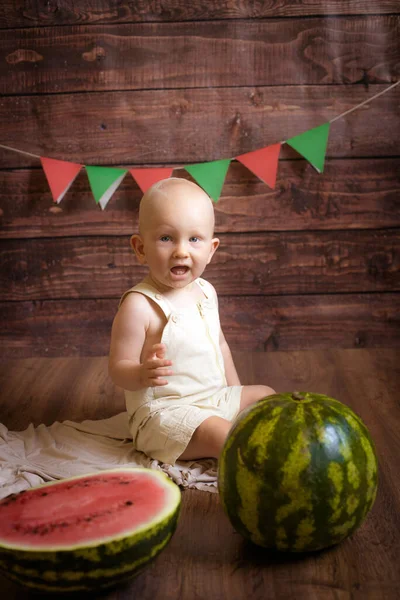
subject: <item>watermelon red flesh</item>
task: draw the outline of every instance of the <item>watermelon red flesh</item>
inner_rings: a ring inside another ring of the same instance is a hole
[[[152,521],[162,510],[165,505],[169,491],[152,477],[141,472],[136,476],[130,471],[110,474],[105,478],[99,475],[65,481],[31,490],[26,494],[20,494],[4,500],[0,505],[0,516],[1,526],[0,539],[2,543],[21,547],[33,547],[38,550],[47,548],[55,549],[59,547],[65,549],[68,545],[76,547],[82,542],[86,546],[100,539],[103,543],[109,538],[115,539],[120,534],[128,535],[129,529],[136,530],[140,526]]]
[[[0,571],[14,581],[35,591],[60,593],[108,588],[137,574],[164,549],[169,542],[176,528],[180,509],[181,495],[179,487],[160,471],[141,468],[107,470],[93,474],[50,483],[4,499],[0,503]]]

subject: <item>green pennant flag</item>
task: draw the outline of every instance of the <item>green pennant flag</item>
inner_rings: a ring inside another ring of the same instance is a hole
[[[217,202],[221,193],[226,174],[230,164],[231,158],[186,166],[185,169],[215,202]]]
[[[113,194],[121,182],[128,170],[117,168],[94,166],[85,166],[87,172],[90,185],[92,192],[97,203],[104,209]]]
[[[286,143],[296,150],[300,154],[309,161],[316,170],[321,173],[324,169],[324,164],[329,132],[330,124],[329,122],[307,131],[286,141]]]

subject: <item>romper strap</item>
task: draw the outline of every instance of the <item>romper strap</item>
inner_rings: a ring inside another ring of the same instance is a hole
[[[199,285],[205,295],[207,299],[216,297],[215,296],[215,292],[213,288],[210,283],[206,280],[201,278],[197,278],[196,281]]]
[[[119,308],[129,293],[140,293],[151,299],[153,301],[159,306],[165,315],[166,319],[168,320],[172,312],[171,307],[164,297],[158,292],[156,288],[146,283],[140,283],[125,292],[121,298],[119,304]]]

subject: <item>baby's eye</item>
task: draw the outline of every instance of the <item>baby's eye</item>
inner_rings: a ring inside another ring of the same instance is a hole
[[[192,242],[198,242],[199,240],[200,239],[196,236],[192,236],[189,241]]]
[[[171,237],[167,235],[163,235],[165,236],[161,236],[160,239],[161,241],[165,242],[170,241]]]

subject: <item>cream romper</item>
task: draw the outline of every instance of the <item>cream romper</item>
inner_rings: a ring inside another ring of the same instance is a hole
[[[188,307],[182,308],[174,308],[167,299],[148,283],[141,283],[125,292],[120,301],[120,306],[128,293],[136,292],[147,296],[161,308],[167,321],[162,334],[161,342],[166,345],[166,358],[172,361],[173,376],[168,376],[168,385],[144,388],[136,391],[125,390],[126,407],[130,418],[130,428],[135,448],[153,458],[166,463],[173,464],[186,448],[196,428],[206,419],[211,416],[219,416],[232,422],[239,412],[242,386],[227,386],[222,355],[219,344],[220,326],[217,301],[214,290],[208,282],[198,278],[196,282],[202,289],[204,296],[202,300]]]

